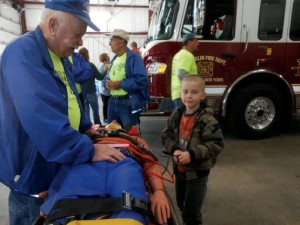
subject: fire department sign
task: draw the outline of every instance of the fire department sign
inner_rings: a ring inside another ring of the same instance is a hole
[[[295,77],[299,77],[300,75],[300,59],[297,59],[297,66],[292,66],[291,69],[292,70],[298,71],[295,73]]]
[[[214,65],[213,62],[207,61],[201,61],[197,63],[198,69],[199,74],[204,78],[209,77],[213,77],[213,69]]]
[[[204,81],[213,82],[223,82],[223,78],[212,78],[214,75],[214,67],[215,63],[219,65],[226,66],[226,62],[225,60],[218,57],[205,55],[207,56],[196,56],[195,59],[197,63],[198,69],[199,74],[206,80]]]

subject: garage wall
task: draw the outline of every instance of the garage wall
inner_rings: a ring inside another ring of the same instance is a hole
[[[83,45],[85,47],[89,50],[90,56],[90,60],[96,64],[96,66],[99,62],[98,63],[98,58],[99,54],[104,53],[108,53],[111,59],[114,54],[111,51],[109,44],[109,37],[105,35],[89,35],[89,34],[84,36]],[[137,42],[138,46],[141,46],[144,42],[146,38],[146,35],[130,35],[130,38],[129,43],[133,41]],[[130,47],[130,46],[128,43],[128,47]]]
[[[12,8],[10,4],[8,4],[0,3],[0,54],[1,54],[7,44],[21,34],[21,30],[19,14],[14,8]]]
[[[94,23],[100,28],[101,32],[95,32],[88,27],[87,33],[84,37],[84,45],[90,52],[90,57],[91,61],[98,65],[98,55],[106,51],[111,57],[115,54],[111,52],[109,45],[109,38],[106,34],[117,28],[125,29],[130,35],[130,39],[129,43],[133,41],[137,42],[138,46],[142,45],[146,39],[147,35],[149,20],[149,10],[148,8],[149,0],[120,0],[116,2],[105,0],[90,0],[90,15]],[[3,1],[7,4],[0,3],[0,54],[1,54],[5,46],[13,39],[21,34],[20,17],[20,13],[25,13],[26,26],[25,30],[30,31],[34,29],[40,20],[41,13],[44,2],[43,0],[28,1],[24,1],[24,7],[19,9],[20,12],[12,8],[9,4],[9,1]]]
[[[103,0],[90,0],[90,16],[93,22],[100,28],[100,32],[95,32],[90,28],[87,29],[87,33],[84,37],[84,45],[90,52],[90,60],[97,65],[99,64],[98,57],[100,53],[107,52],[111,57],[115,54],[111,52],[109,45],[109,40],[106,34],[113,31],[114,29],[119,28],[123,29],[129,32],[130,36],[130,42],[133,41],[137,42],[138,46],[142,45],[146,39],[147,35],[149,20],[149,7],[148,9],[149,0],[120,0],[116,3],[111,3],[111,1]],[[26,20],[26,30],[33,30],[38,24],[43,6],[43,1],[37,2],[39,1],[25,1],[25,7],[24,11]]]

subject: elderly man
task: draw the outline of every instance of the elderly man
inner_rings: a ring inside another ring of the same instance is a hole
[[[108,104],[108,123],[110,123],[114,120],[121,124],[122,127],[127,130],[131,127],[140,124],[140,115],[150,98],[148,91],[148,76],[143,62],[140,56],[136,54],[127,47],[129,39],[128,33],[124,30],[120,29],[115,29],[110,35],[110,42],[111,50],[116,54],[112,60],[109,72],[109,79],[106,83],[106,88],[110,91],[111,97]]]
[[[39,207],[43,200],[39,197],[39,193],[47,190],[61,165],[77,165],[92,161],[108,160],[114,162],[126,158],[122,153],[106,145],[94,145],[90,138],[85,134],[91,126],[90,121],[86,118],[76,90],[74,81],[70,73],[69,63],[66,57],[72,54],[74,50],[83,44],[82,37],[86,32],[87,25],[99,32],[99,29],[91,22],[88,12],[89,0],[46,0],[40,23],[35,30],[20,37],[8,45],[1,56],[0,69],[0,181],[11,189],[9,197],[9,219],[11,225],[31,225],[39,214]]]
[[[184,76],[188,74],[198,74],[198,70],[197,67],[193,53],[197,51],[199,43],[197,39],[201,38],[200,37],[192,33],[188,33],[183,36],[183,42],[182,40],[183,45],[182,49],[177,53],[175,55],[172,62],[172,66],[171,89],[171,95],[174,105],[175,108],[182,106],[183,106],[180,96],[180,89],[181,85],[180,83]]]

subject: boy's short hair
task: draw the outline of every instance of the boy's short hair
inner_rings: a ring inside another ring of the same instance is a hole
[[[205,89],[205,83],[204,79],[199,75],[197,74],[188,74],[185,76],[184,77],[181,82],[186,81],[196,81],[198,80],[200,84],[200,86],[199,84],[201,90],[204,91]]]

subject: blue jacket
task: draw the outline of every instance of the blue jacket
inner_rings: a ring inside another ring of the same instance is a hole
[[[93,76],[93,71],[88,61],[84,60],[86,59],[79,53],[75,52],[72,55],[73,65],[71,66],[71,70],[75,80],[75,82],[82,83],[92,78]]]
[[[35,30],[24,35],[14,41],[8,45],[1,56],[0,63],[0,181],[12,189],[27,194],[35,194],[47,190],[51,182],[62,164],[69,165],[75,165],[84,163],[90,161],[94,154],[93,142],[83,133],[92,125],[86,116],[80,103],[81,117],[79,132],[75,130],[70,126],[68,116],[67,92],[65,86],[56,73],[44,39],[41,31],[38,26]],[[79,103],[78,96],[73,78],[71,74],[67,58],[62,58],[63,63],[70,86],[76,95]]]
[[[148,91],[148,76],[143,62],[141,56],[135,53],[127,47],[126,65],[125,66],[126,79],[121,81],[121,88],[128,92],[128,94],[131,100],[132,106],[132,113],[138,112],[144,109],[149,101],[150,101],[150,97]],[[114,60],[118,57],[115,55],[111,61],[111,65],[113,65]]]

